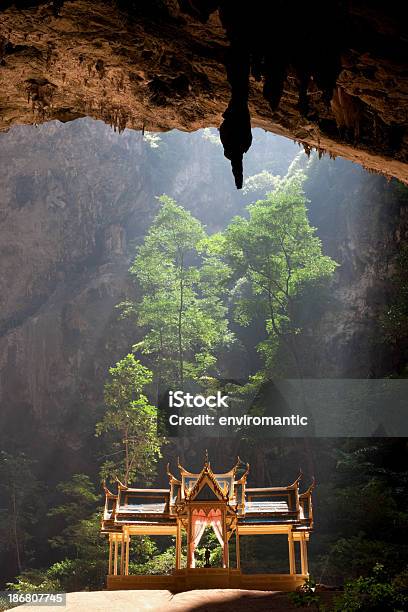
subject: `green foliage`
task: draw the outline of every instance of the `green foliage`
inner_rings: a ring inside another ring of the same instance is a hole
[[[49,511],[48,516],[63,516],[67,522],[72,522],[73,519],[80,517],[87,516],[92,508],[93,510],[100,498],[94,491],[94,484],[88,475],[84,474],[74,474],[70,481],[59,483],[56,490],[61,493],[64,498],[66,498],[66,503],[60,505]]]
[[[378,563],[374,568],[371,576],[365,577],[360,577],[352,581],[346,583],[343,595],[336,600],[334,608],[335,612],[357,612],[361,611],[368,612],[402,612],[408,608],[408,598],[390,579],[384,570],[384,566]]]
[[[105,539],[100,536],[100,514],[91,515],[87,520],[77,521],[73,529],[69,534],[65,531],[66,540],[58,548],[69,555],[45,569],[27,570],[17,577],[14,583],[7,584],[9,588],[20,591],[66,591],[101,590],[105,588],[107,568],[107,545]],[[131,546],[131,555],[139,560],[138,565],[134,562],[130,564],[131,573],[160,573],[164,568],[164,559],[169,558],[167,565],[170,566],[171,553],[173,557],[173,568],[174,566],[174,546],[173,552],[169,549],[160,554],[156,546],[149,537],[133,538]],[[75,545],[71,538],[84,538],[82,543]],[[73,546],[77,550],[73,553]]]
[[[22,592],[37,591],[63,591],[68,592],[88,590],[100,590],[105,587],[106,573],[106,552],[104,558],[89,556],[90,557],[67,558],[55,563],[47,569],[41,570],[28,570],[17,576],[15,582],[7,584],[8,588]]]
[[[161,454],[160,450],[162,441],[157,434],[157,409],[150,404],[144,392],[145,387],[152,381],[152,374],[150,370],[142,365],[132,354],[129,354],[109,369],[110,379],[105,385],[105,392],[104,396],[107,409],[102,419],[96,426],[96,436],[106,434],[109,453],[101,468],[101,477],[113,480],[117,478],[126,484],[138,477],[147,482],[154,473],[156,463]]]
[[[136,565],[143,565],[149,562],[150,560],[161,552],[155,542],[150,537],[146,536],[139,536],[131,538],[130,555],[130,559],[134,561],[131,562],[135,565],[135,558],[137,561]],[[161,541],[164,538],[160,538],[160,543],[167,544]]]
[[[399,253],[396,264],[396,269],[392,279],[394,299],[392,303],[388,305],[381,319],[381,324],[385,341],[394,347],[398,349],[401,354],[401,362],[406,364],[408,355],[408,254],[408,247],[404,246]]]
[[[196,567],[204,567],[205,563],[205,551],[207,547],[210,552],[210,563],[211,567],[222,567],[222,550],[214,531],[211,527],[207,527],[195,552]]]
[[[392,566],[396,566],[398,562],[398,551],[396,547],[378,539],[372,539],[368,537],[362,531],[358,535],[347,538],[339,538],[334,545],[330,547],[330,571],[333,577],[338,581],[342,576],[355,577],[366,574],[369,567],[375,562],[385,561]],[[354,519],[350,517],[350,523]]]
[[[47,575],[51,580],[58,581],[61,589],[68,592],[88,590],[100,590],[105,589],[107,568],[107,552],[104,545],[102,550],[98,551],[97,555],[89,555],[82,554],[77,558],[66,558],[61,561],[54,564],[47,570]],[[98,532],[94,532],[94,542],[97,542],[100,537],[99,531],[100,523],[99,524]],[[98,547],[94,546],[94,550]]]
[[[148,538],[144,538],[148,545],[147,549],[141,551],[133,548],[139,545],[138,541],[142,538],[132,538],[131,550],[130,554],[129,573],[134,574],[165,575],[173,572],[175,565],[175,544],[174,540],[169,544],[160,542],[161,548],[159,550],[155,543]],[[212,529],[207,528],[204,533],[199,545],[195,551],[196,567],[203,567],[205,563],[205,549],[208,547],[210,551],[210,563],[212,567],[221,567],[222,563],[222,551],[218,541]],[[181,565],[185,567],[186,559],[186,536],[183,532],[183,540],[181,560]]]
[[[312,578],[308,578],[302,586],[302,587],[295,591],[289,594],[289,599],[296,607],[301,608],[309,608],[321,611],[323,610],[319,594],[316,591],[316,581]]]
[[[393,583],[396,588],[406,593],[408,593],[408,565],[403,571],[398,573],[393,580]]]
[[[35,462],[22,453],[15,455],[0,451],[0,497],[1,501],[0,512],[0,548],[9,553],[9,562],[15,564],[16,570],[20,573],[29,554],[30,532],[41,516],[41,488],[34,473]]]
[[[392,185],[394,191],[398,198],[398,200],[404,204],[408,204],[408,186],[401,182],[397,180],[393,180]]]
[[[325,582],[338,584],[366,575],[375,562],[385,564],[391,574],[397,575],[408,562],[408,514],[407,510],[408,488],[407,454],[408,450],[406,440],[384,439],[373,439],[369,440],[344,440],[340,449],[331,450],[335,462],[326,477],[330,482],[324,486],[319,487],[318,496],[324,502],[326,510],[320,520],[320,527],[317,539],[324,555],[320,559],[315,555],[314,570]]]
[[[83,474],[75,474],[70,481],[58,484],[57,489],[62,498],[62,502],[47,513],[42,514],[42,521],[46,520],[54,532],[49,541],[50,546],[56,552],[61,554],[62,559],[47,569],[33,569],[20,571],[14,583],[7,586],[19,591],[80,590],[92,588],[102,588],[105,582],[107,549],[106,542],[100,536],[100,514],[97,510],[100,500],[100,496],[96,494],[94,485],[89,477]],[[29,472],[22,471],[18,477],[28,478]],[[26,490],[30,490],[30,482],[26,481]],[[27,516],[23,511],[22,518]],[[28,512],[29,504],[26,499]]]
[[[142,289],[143,297],[139,303],[124,302],[121,306],[124,315],[135,314],[136,324],[145,330],[144,338],[133,348],[147,356],[153,368],[157,385],[173,386],[176,380],[182,387],[185,376],[196,379],[215,367],[217,348],[230,342],[232,338],[226,317],[226,309],[222,299],[223,288],[228,277],[229,269],[214,252],[208,251],[205,231],[201,223],[169,197],[164,195],[159,198],[161,207],[142,245],[138,248],[137,255],[130,270]]]
[[[159,547],[150,537],[132,537],[131,544],[129,570],[130,574],[153,575],[165,575],[173,572],[175,565],[175,538],[158,538]]]
[[[265,170],[255,175],[249,177],[244,180],[243,191],[244,194],[254,193],[258,192],[263,195],[271,191],[278,186],[280,181],[280,177],[275,176],[269,172]]]
[[[45,572],[41,570],[31,569],[25,571],[15,578],[15,582],[7,583],[7,588],[13,590],[20,592],[50,592],[59,590],[61,586],[58,580],[53,579]]]
[[[62,590],[71,591],[103,587],[106,573],[106,566],[107,546],[105,540],[99,535],[101,517],[98,508],[101,498],[95,491],[95,486],[89,477],[84,474],[75,474],[70,481],[61,483],[56,487],[62,498],[62,503],[47,512],[56,532],[49,540],[50,546],[57,552],[61,554],[62,559],[43,572],[44,579],[56,582]]]
[[[154,555],[143,564],[137,563],[132,563],[129,565],[130,569],[130,573],[134,574],[153,575],[167,575],[173,572],[175,565],[175,547],[171,546],[162,552]]]
[[[294,354],[293,339],[301,330],[295,326],[293,314],[295,298],[305,287],[331,277],[337,265],[330,257],[323,255],[321,241],[315,234],[315,228],[310,226],[307,216],[306,202],[302,187],[305,177],[302,173],[296,172],[291,176],[278,182],[274,191],[268,194],[264,200],[260,200],[248,207],[249,218],[235,217],[222,236],[224,253],[234,272],[236,281],[232,296],[235,303],[234,319],[242,326],[249,326],[259,315],[264,318],[267,337],[258,347],[268,370],[272,366],[274,357],[280,341],[284,341],[289,350]]]
[[[65,499],[63,503],[53,508],[48,512],[48,516],[61,520],[66,526],[55,536],[49,540],[52,547],[67,552],[73,552],[76,556],[80,555],[82,551],[82,547],[86,547],[92,543],[95,532],[95,516],[89,519],[90,515],[94,512],[101,497],[94,493],[94,485],[89,476],[82,474],[75,474],[70,481],[61,483],[57,486],[57,490],[62,494]]]

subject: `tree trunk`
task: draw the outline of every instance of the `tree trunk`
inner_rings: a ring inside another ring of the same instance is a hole
[[[126,429],[124,433],[125,433],[124,439],[125,451],[125,480],[124,484],[128,487],[129,479],[129,458],[128,437],[128,429]]]
[[[178,317],[178,339],[179,361],[179,375],[180,385],[183,389],[184,379],[184,371],[182,340],[182,322],[184,303],[184,294],[183,273],[183,269],[184,265],[183,261],[183,257],[181,257],[180,270],[180,299]]]
[[[274,331],[280,340],[282,340],[293,359],[297,373],[302,386],[302,403],[306,409],[305,396],[303,389],[303,374],[299,358],[297,352],[294,339],[290,333],[289,338],[283,334],[281,334],[276,324],[274,310],[272,302],[272,293],[271,288],[269,288],[268,295],[268,301],[272,326]],[[313,450],[308,438],[302,438],[302,442],[304,449],[306,465],[310,476],[314,476],[315,472],[315,463]],[[290,305],[290,298],[287,296],[289,307]]]
[[[13,536],[15,548],[16,556],[16,563],[19,575],[21,573],[22,569],[20,552],[18,536],[17,517],[17,507],[15,489],[13,488],[12,498],[13,512]]]

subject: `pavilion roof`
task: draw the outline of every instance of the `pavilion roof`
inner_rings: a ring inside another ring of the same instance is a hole
[[[185,511],[186,504],[202,502],[206,504],[214,502],[227,504],[228,512],[235,514],[238,524],[246,525],[277,524],[294,524],[298,528],[310,529],[313,524],[311,497],[315,484],[315,480],[303,493],[299,493],[299,484],[302,477],[301,472],[294,482],[286,486],[266,487],[246,487],[246,480],[249,470],[249,464],[242,474],[244,464],[239,458],[233,468],[226,472],[217,473],[212,470],[207,452],[202,469],[197,473],[190,472],[178,463],[181,479],[174,477],[167,466],[170,488],[158,488],[152,489],[127,486],[117,479],[117,494],[113,493],[104,485],[106,500],[102,526],[104,530],[115,530],[122,525],[174,525],[180,513]]]

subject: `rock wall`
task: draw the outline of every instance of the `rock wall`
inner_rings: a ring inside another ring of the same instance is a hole
[[[128,241],[137,237],[137,231],[143,232],[151,202],[150,176],[140,171],[146,162],[146,147],[141,138],[124,135],[120,137],[104,124],[81,121],[66,126],[52,122],[41,127],[17,128],[2,137],[0,152],[3,169],[1,184],[1,255],[2,263],[1,288],[1,426],[23,447],[29,437],[36,451],[41,453],[45,442],[52,438],[71,452],[86,445],[87,432],[81,431],[88,418],[82,413],[96,409],[101,397],[100,381],[105,377],[107,365],[130,346],[117,320],[115,306],[126,285],[129,259]]]
[[[306,190],[311,203],[309,213],[312,224],[317,227],[326,252],[339,263],[330,292],[322,306],[322,317],[317,325],[305,337],[304,354],[305,374],[320,377],[380,378],[390,374],[399,368],[398,356],[385,340],[382,318],[395,298],[392,280],[396,271],[398,255],[408,236],[408,192],[398,181],[386,181],[381,177],[370,175],[355,164],[351,164],[343,160],[319,160],[315,159],[309,168]]]

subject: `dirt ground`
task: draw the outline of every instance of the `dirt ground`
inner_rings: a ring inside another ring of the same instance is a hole
[[[175,594],[165,590],[135,590],[68,593],[66,607],[54,606],[47,606],[43,611],[52,612],[154,612],[282,612],[291,612],[297,610],[290,602],[286,594],[281,592],[250,591],[233,589],[210,589],[206,590],[196,590]],[[27,612],[39,612],[39,606],[19,606],[13,610],[23,610]],[[322,599],[330,598],[329,594],[325,594]]]

